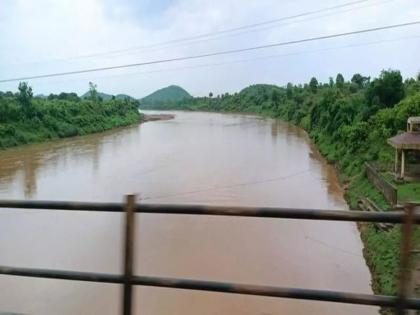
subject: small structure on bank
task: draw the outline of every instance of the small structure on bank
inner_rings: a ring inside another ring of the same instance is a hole
[[[420,117],[410,117],[407,121],[407,131],[388,139],[388,143],[395,148],[395,166],[394,168],[396,179],[406,179],[406,177],[415,177],[420,176]],[[409,160],[413,161],[408,165]]]

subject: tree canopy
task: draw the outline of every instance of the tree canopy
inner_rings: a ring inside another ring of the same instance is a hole
[[[46,98],[33,96],[32,88],[23,82],[19,84],[17,93],[8,92],[0,94],[0,148],[4,148],[32,142],[38,142],[50,139],[81,135],[104,130],[119,126],[131,124],[140,121],[141,117],[138,111],[138,102],[130,100],[112,100],[104,102],[99,102],[95,95],[90,99],[81,99],[74,93],[61,93],[57,95],[51,94]]]

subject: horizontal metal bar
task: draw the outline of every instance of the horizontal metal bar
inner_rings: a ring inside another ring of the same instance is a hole
[[[108,274],[102,273],[81,272],[77,271],[56,270],[48,269],[43,269],[25,268],[5,266],[0,266],[0,275],[6,275],[19,276],[41,278],[56,279],[67,280],[84,281],[91,282],[114,283],[119,284],[123,283],[124,279],[123,275]]]
[[[0,200],[0,208],[32,209],[43,210],[60,210],[83,211],[93,211],[116,212],[120,212],[124,211],[124,204],[122,203],[91,202],[85,202],[63,201],[52,201],[30,200]]]
[[[325,290],[320,290],[296,288],[281,287],[239,284],[219,282],[195,280],[146,277],[134,277],[133,284],[145,286],[183,289],[216,292],[248,295],[283,298],[331,302],[388,307],[395,307],[398,302],[398,298],[391,296],[375,295]],[[407,299],[407,309],[420,309],[420,299]]]
[[[398,298],[394,296],[360,294],[336,291],[306,289],[240,284],[209,281],[156,277],[139,276],[135,276],[131,279],[133,285],[204,291],[271,297],[296,299],[353,304],[387,307],[395,307],[398,302]],[[56,279],[123,284],[124,280],[124,275],[56,270],[23,268],[0,266],[0,274],[8,275]],[[408,298],[405,306],[409,309],[413,309],[420,310],[420,299],[414,298]]]
[[[289,219],[325,220],[332,221],[347,221],[376,222],[403,223],[404,211],[381,212],[380,213],[360,211],[340,210],[330,210],[312,209],[292,208],[258,207],[222,207],[212,206],[190,205],[173,205],[139,204],[138,211],[144,213],[184,214],[199,215],[239,216],[248,217],[278,218]],[[420,223],[420,214],[415,216],[416,223]]]
[[[218,206],[184,205],[147,204],[137,204],[136,208],[136,212],[144,213],[167,214],[206,215],[229,216],[255,217],[316,220],[343,221],[403,223],[405,215],[403,211],[375,212],[369,212],[361,211],[308,209],[294,208],[260,207],[222,207]],[[119,212],[123,211],[123,203],[117,203],[76,202],[58,201],[34,201],[0,200],[0,208],[15,208],[28,209],[51,210],[93,211],[115,212]],[[414,215],[414,223],[420,223],[420,212]]]

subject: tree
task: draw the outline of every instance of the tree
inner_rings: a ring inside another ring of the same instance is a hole
[[[288,99],[291,99],[293,96],[293,84],[289,82],[288,84],[287,82],[286,91],[286,95]]]
[[[420,92],[420,81],[413,78],[409,78],[411,79],[406,79],[404,83],[405,89],[405,95],[408,96],[415,94],[419,92]]]
[[[329,87],[334,87],[334,79],[331,77],[329,77]]]
[[[77,94],[73,92],[69,93],[68,93],[63,92],[58,95],[58,99],[63,100],[75,101],[79,101],[79,98]]]
[[[212,98],[213,97],[213,93],[211,91],[209,94],[209,98]]]
[[[97,90],[97,85],[91,82],[89,82],[89,98],[93,101],[100,101],[99,94]]]
[[[316,78],[314,77],[312,77],[309,84],[310,89],[312,93],[316,93],[317,91],[318,86],[318,82]]]
[[[340,73],[338,73],[336,77],[336,84],[337,88],[342,89],[344,87],[345,81],[345,80],[342,74]]]
[[[18,88],[19,91],[17,97],[18,101],[23,108],[26,114],[28,114],[32,106],[32,101],[33,95],[32,88],[28,86],[27,82],[20,82]]]
[[[72,101],[76,102],[80,100],[80,99],[76,93],[72,92],[71,93],[61,92],[61,93],[57,95],[52,93],[48,95],[47,99],[50,100],[58,99],[59,100],[65,100]]]
[[[271,98],[273,106],[275,111],[278,111],[280,103],[281,96],[280,95],[279,91],[277,89],[273,89],[272,91]]]
[[[355,74],[354,74],[351,80],[351,82],[358,86],[358,88],[362,88],[367,86],[369,84],[370,78],[371,77],[365,77],[358,73],[357,73]]]
[[[399,102],[405,95],[403,80],[400,72],[392,70],[383,70],[379,78],[375,79],[369,86],[366,91],[366,98],[370,106],[371,105],[375,105],[381,108],[391,107]]]

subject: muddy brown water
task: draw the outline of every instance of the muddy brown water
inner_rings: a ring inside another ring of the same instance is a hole
[[[100,201],[121,201],[125,193],[138,193],[145,202],[249,206],[303,207],[348,210],[334,168],[326,164],[302,130],[283,122],[246,115],[176,112],[173,120],[152,122],[93,135],[26,146],[0,152],[0,198]],[[322,222],[275,219],[143,214],[138,217],[136,274],[211,280],[264,285],[299,287],[371,293],[369,272],[362,255],[362,244],[355,223]],[[116,273],[121,271],[122,216],[114,213],[76,213],[5,209],[0,211],[0,265]],[[287,314],[377,314],[377,309],[372,307],[181,290],[139,287],[135,291],[135,314],[179,315],[214,314],[268,315]],[[118,285],[0,276],[0,312],[36,314],[119,314],[121,291]]]

